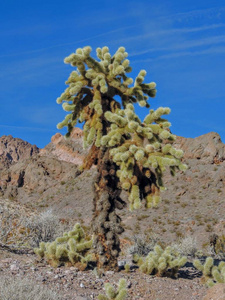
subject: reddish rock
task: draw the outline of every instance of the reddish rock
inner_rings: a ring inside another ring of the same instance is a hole
[[[85,156],[85,154],[88,152],[83,149],[83,142],[82,138],[83,136],[83,132],[82,130],[78,128],[74,128],[72,132],[69,140],[66,140],[60,133],[56,133],[51,139],[51,143],[46,146],[45,148],[40,151],[41,156],[53,156],[60,160],[72,163],[77,165],[81,165]]]
[[[0,169],[2,169],[6,167],[8,167],[14,163],[18,162],[20,160],[26,159],[31,157],[39,153],[39,149],[36,145],[32,145],[29,143],[18,138],[13,138],[11,135],[7,136],[3,135],[5,136],[0,137]]]
[[[213,132],[194,138],[189,138],[177,137],[176,141],[174,145],[177,148],[181,148],[184,152],[184,159],[201,159],[202,162],[209,163],[217,163],[221,162],[225,160],[225,146],[222,142],[220,137],[218,133]]]

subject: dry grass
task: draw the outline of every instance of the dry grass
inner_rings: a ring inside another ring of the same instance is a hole
[[[0,286],[0,300],[61,300],[64,298],[61,296],[59,296],[58,292],[56,292],[42,285],[42,286],[34,283],[33,281],[26,279],[17,278],[13,277],[9,277],[3,276],[5,277],[1,277]]]
[[[191,236],[186,236],[177,243],[172,245],[173,249],[179,253],[181,255],[190,256],[194,257],[196,254],[198,250],[197,247],[197,243],[196,238],[195,238]]]
[[[52,212],[52,210],[48,210],[38,214],[36,214],[27,210],[20,204],[13,203],[5,201],[5,203],[0,203],[0,242],[5,245],[20,248],[24,246],[32,248],[39,246],[40,241],[49,242],[53,241],[56,237],[61,235],[70,226],[66,223],[61,224],[59,217]]]
[[[59,217],[54,214],[53,214],[52,210],[47,210],[38,215],[27,218],[24,219],[23,223],[25,228],[29,229],[29,233],[30,239],[29,240],[30,246],[34,247],[38,246],[40,242],[49,242],[53,241],[56,237],[61,235],[65,229],[65,225],[61,224],[60,221]]]
[[[136,254],[137,254],[140,256],[145,256],[153,249],[155,245],[158,241],[158,239],[156,235],[152,235],[151,237],[147,238],[146,236],[142,235],[135,235],[133,239],[134,243],[128,250],[129,253],[133,255]]]

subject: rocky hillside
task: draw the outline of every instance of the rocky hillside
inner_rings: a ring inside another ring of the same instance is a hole
[[[29,143],[18,138],[13,138],[11,135],[7,136],[3,135],[5,136],[0,137],[0,169],[8,168],[11,165],[17,162],[33,156],[39,153],[39,150],[37,146],[29,144]]]
[[[149,234],[154,233],[167,242],[189,234],[197,236],[200,246],[207,242],[209,236],[212,232],[221,233],[225,224],[224,212],[225,208],[224,198],[225,194],[225,147],[217,133],[212,132],[193,139],[178,137],[175,146],[184,150],[185,154],[184,159],[190,168],[184,173],[172,178],[168,173],[164,179],[167,190],[162,193],[162,202],[157,209],[147,211],[143,208],[133,214],[126,209],[120,212],[125,228],[124,237],[128,238],[134,234]],[[92,201],[93,195],[91,187],[95,174],[95,167],[83,173],[79,172],[79,167],[86,153],[82,147],[82,130],[74,129],[71,140],[66,140],[58,133],[52,137],[51,143],[47,145],[44,149],[40,149],[12,136],[4,136],[0,138],[0,194],[3,199],[17,200],[33,209],[42,210],[50,207],[61,216],[84,222],[88,227],[92,214]],[[122,197],[127,198],[126,192]]]
[[[181,148],[184,152],[184,159],[192,159],[201,160],[202,165],[203,164],[208,163],[214,164],[212,163],[218,164],[222,163],[225,159],[225,146],[222,142],[220,137],[219,134],[218,134],[214,132],[210,132],[210,133],[200,136],[196,138],[189,138],[177,137],[176,142],[175,144],[177,148]]]
[[[45,148],[40,150],[40,155],[42,156],[53,157],[61,161],[65,161],[73,164],[80,165],[82,162],[84,158],[87,153],[88,152],[83,149],[83,142],[82,138],[83,134],[81,129],[77,128],[75,128],[71,134],[71,136],[69,140],[65,140],[65,138],[59,133],[55,134],[51,139],[51,143],[48,144]]]

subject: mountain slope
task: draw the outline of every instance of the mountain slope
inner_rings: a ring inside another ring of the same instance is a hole
[[[190,166],[186,172],[173,177],[167,172],[164,177],[164,182],[167,189],[162,194],[162,202],[157,209],[146,210],[144,208],[131,214],[127,209],[120,212],[126,231],[122,236],[129,237],[134,234],[156,234],[166,242],[171,242],[182,236],[191,234],[197,237],[200,246],[208,241],[209,235],[213,232],[221,234],[225,224],[224,212],[225,208],[224,198],[225,194],[225,147],[217,133],[212,132],[193,139],[178,137],[176,141],[176,147],[185,150],[184,161]],[[52,141],[43,150],[20,140],[5,136],[0,139],[1,143],[0,166],[0,189],[1,197],[17,200],[32,208],[40,210],[50,207],[62,217],[84,222],[88,226],[92,216],[92,201],[93,197],[92,186],[96,172],[94,167],[88,171],[81,173],[78,168],[87,152],[82,149],[82,130],[75,129],[70,140],[65,140],[62,135],[58,133],[52,137]],[[123,198],[127,200],[127,194],[123,192]],[[9,158],[8,152],[12,158]]]

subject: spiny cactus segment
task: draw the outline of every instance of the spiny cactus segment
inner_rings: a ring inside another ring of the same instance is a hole
[[[187,259],[185,256],[181,257],[177,254],[173,252],[172,248],[173,247],[167,246],[164,251],[160,245],[155,245],[154,250],[149,252],[149,254],[145,257],[144,258],[136,256],[134,259],[138,264],[141,272],[145,273],[149,275],[166,276],[176,277],[178,271],[180,267],[184,266],[187,261]]]
[[[196,259],[193,263],[196,268],[200,271],[201,271],[203,275],[202,279],[205,284],[209,287],[211,287],[216,283],[225,283],[225,262],[223,261],[220,262],[218,266],[214,265],[214,261],[212,257],[207,257],[207,258],[204,264],[201,263],[200,260]]]
[[[110,154],[113,160],[119,167],[117,174],[120,180],[122,188],[128,191],[130,196],[129,198],[131,210],[141,208],[141,199],[145,197],[146,203],[146,207],[149,208],[153,206],[157,206],[160,200],[158,188],[155,186],[154,188],[147,185],[144,187],[143,196],[139,187],[143,177],[150,179],[152,173],[151,170],[154,170],[157,178],[157,187],[163,187],[162,174],[168,166],[172,174],[174,175],[176,168],[180,170],[186,170],[186,165],[182,164],[180,159],[183,155],[183,151],[173,148],[171,144],[166,144],[166,141],[172,141],[176,138],[168,131],[168,127],[165,127],[161,124],[148,124],[140,121],[134,111],[133,105],[129,103],[124,110],[120,109],[117,109],[117,113],[106,112],[105,115],[106,119],[111,122],[111,129],[108,134],[101,138],[102,144],[112,148]],[[169,113],[169,108],[159,108],[158,110],[164,113]],[[134,171],[138,169],[143,171],[140,175]]]
[[[134,81],[126,74],[131,72],[130,62],[127,58],[128,54],[124,47],[120,47],[114,55],[109,54],[109,47],[97,48],[98,61],[90,56],[92,49],[88,47],[80,48],[74,53],[65,58],[65,62],[77,68],[70,75],[66,82],[68,86],[62,95],[57,99],[57,103],[62,104],[63,109],[69,113],[62,122],[58,124],[58,130],[67,125],[68,131],[65,137],[69,137],[74,126],[79,122],[84,122],[83,130],[84,136],[84,147],[94,145],[98,148],[109,147],[111,157],[118,167],[117,175],[120,180],[120,188],[129,191],[130,210],[141,208],[141,200],[145,198],[145,205],[148,209],[153,206],[157,206],[160,200],[159,188],[163,188],[162,175],[167,166],[173,176],[177,170],[183,171],[188,167],[180,162],[184,152],[174,148],[172,144],[176,137],[169,131],[171,124],[161,116],[170,114],[170,109],[161,107],[155,110],[151,109],[142,123],[135,112],[133,104],[137,103],[142,107],[150,107],[147,101],[149,97],[154,97],[156,93],[156,86],[155,82],[145,83],[146,70],[141,70]],[[119,96],[121,102],[117,101]]]
[[[127,285],[126,280],[122,278],[122,279],[119,280],[118,289],[116,290],[111,284],[107,283],[105,285],[106,296],[101,294],[98,296],[98,300],[125,300],[127,295],[127,291],[126,286]]]
[[[73,265],[79,262],[86,264],[90,261],[93,260],[93,256],[91,254],[87,254],[88,251],[92,246],[93,241],[86,239],[85,233],[83,229],[79,223],[74,226],[73,231],[65,232],[62,237],[58,237],[55,241],[46,243],[42,242],[40,243],[39,248],[35,248],[34,251],[39,257],[44,258],[53,266],[57,266],[62,263],[66,263],[70,262]]]

